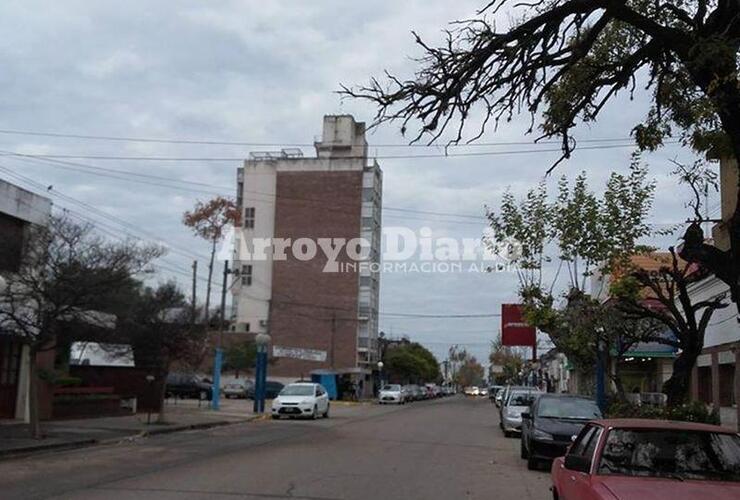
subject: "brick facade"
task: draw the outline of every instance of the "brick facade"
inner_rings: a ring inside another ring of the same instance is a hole
[[[307,376],[311,370],[326,368],[349,368],[357,366],[357,312],[359,275],[357,271],[331,273],[322,271],[327,260],[319,248],[315,257],[306,261],[297,260],[289,251],[287,260],[273,262],[272,298],[270,316],[272,344],[279,346],[318,349],[327,351],[327,361],[323,363],[283,358],[277,360],[271,370],[271,376]],[[312,171],[308,172],[279,172],[277,176],[275,216],[275,237],[292,239],[309,238],[315,242],[318,238],[343,238],[350,240],[360,236],[362,186],[362,171]],[[337,259],[340,263],[351,263],[344,250]]]

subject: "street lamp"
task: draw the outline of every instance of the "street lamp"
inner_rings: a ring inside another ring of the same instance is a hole
[[[383,382],[383,371],[384,364],[382,361],[378,361],[377,365],[379,374],[379,379],[380,385],[382,388]]]
[[[271,340],[270,334],[262,333],[256,334],[255,341],[257,350],[256,357],[255,384],[255,394],[253,411],[256,413],[263,413],[265,409],[266,385],[267,362],[268,356],[268,347]]]

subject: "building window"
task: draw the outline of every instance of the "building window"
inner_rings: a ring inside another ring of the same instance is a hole
[[[255,222],[255,207],[246,207],[244,210],[244,214],[243,227],[253,229]]]
[[[252,282],[252,265],[242,265],[241,274],[241,284],[245,286],[251,286]]]

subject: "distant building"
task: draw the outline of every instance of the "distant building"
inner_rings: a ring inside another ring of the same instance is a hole
[[[234,266],[239,275],[234,288],[235,330],[245,332],[269,332],[272,337],[272,353],[276,363],[270,367],[270,377],[287,378],[308,377],[313,370],[331,370],[369,381],[372,368],[377,364],[379,276],[382,192],[382,172],[376,161],[369,161],[364,123],[356,122],[351,115],[324,116],[322,138],[315,143],[316,157],[303,157],[301,150],[286,150],[276,153],[253,153],[238,171],[238,204],[242,213],[242,228],[237,233]],[[321,239],[350,244],[341,249],[334,266],[320,246]],[[273,243],[264,251],[258,249],[260,240]],[[357,245],[359,238],[369,243],[367,249]],[[364,260],[358,262],[356,253],[364,253]]]
[[[24,264],[24,246],[27,242],[31,226],[47,226],[51,212],[51,201],[0,179],[0,276],[18,272]],[[28,348],[14,332],[0,330],[0,418],[28,420],[29,364],[30,360]],[[37,361],[39,367],[53,367],[53,351],[39,354]],[[0,292],[0,307],[2,307],[2,296]]]

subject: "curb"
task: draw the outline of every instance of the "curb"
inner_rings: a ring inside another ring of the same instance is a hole
[[[20,448],[0,450],[0,460],[12,459],[48,451],[61,451],[82,448],[92,446],[99,443],[99,441],[95,439],[86,439],[82,440],[49,444],[42,444]]]
[[[143,430],[137,433],[123,437],[119,437],[104,439],[84,439],[76,441],[48,444],[42,444],[20,448],[0,450],[0,461],[30,456],[39,453],[50,451],[65,451],[101,445],[112,445],[125,443],[152,436],[168,434],[193,430],[202,430],[233,425],[248,423],[252,422],[261,418],[261,416],[257,415],[244,420],[232,421],[223,421],[203,422],[191,424],[179,425],[174,425],[167,427]]]
[[[232,425],[247,423],[251,422],[261,417],[257,416],[254,416],[247,419],[235,421],[222,421],[204,422],[191,424],[179,425],[176,424],[171,426],[144,430],[134,436],[138,438],[142,438],[151,436],[167,434],[192,430],[201,430]]]

